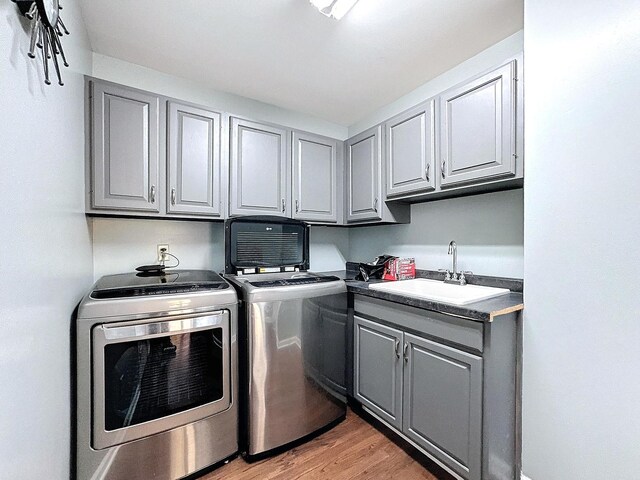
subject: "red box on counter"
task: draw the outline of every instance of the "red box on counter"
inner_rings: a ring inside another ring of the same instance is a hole
[[[412,279],[416,277],[415,258],[396,258],[386,261],[384,273],[382,279],[385,280],[399,280]]]

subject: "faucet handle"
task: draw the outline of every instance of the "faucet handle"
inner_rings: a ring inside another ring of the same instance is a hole
[[[473,272],[469,271],[462,271],[461,273],[460,271],[459,279],[460,285],[464,286],[465,285],[467,284],[467,280],[466,279],[465,274],[469,275],[473,275]]]
[[[451,280],[451,272],[447,269],[438,269],[439,272],[444,273],[445,273],[445,281],[447,280]]]

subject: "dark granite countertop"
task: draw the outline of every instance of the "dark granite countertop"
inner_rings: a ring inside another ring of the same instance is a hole
[[[446,314],[454,315],[478,321],[489,322],[493,321],[495,317],[522,310],[524,306],[522,293],[513,291],[508,294],[495,298],[463,305],[456,305],[428,300],[392,293],[369,289],[369,284],[382,282],[382,280],[371,280],[367,282],[353,280],[357,273],[353,271],[342,270],[322,273],[337,276],[345,280],[350,293],[381,299],[410,306]]]

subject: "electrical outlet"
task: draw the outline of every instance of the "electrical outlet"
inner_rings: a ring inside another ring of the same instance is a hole
[[[165,262],[169,260],[168,254],[167,256],[166,253],[169,253],[169,244],[157,244],[157,260],[159,263],[165,261]]]

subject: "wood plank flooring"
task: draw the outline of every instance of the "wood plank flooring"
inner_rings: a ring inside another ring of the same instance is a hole
[[[429,471],[409,454],[349,409],[346,420],[331,430],[312,440],[274,457],[250,464],[238,458],[198,479],[201,480],[362,480],[366,479],[433,480],[451,478],[434,464],[428,468],[436,473]]]

